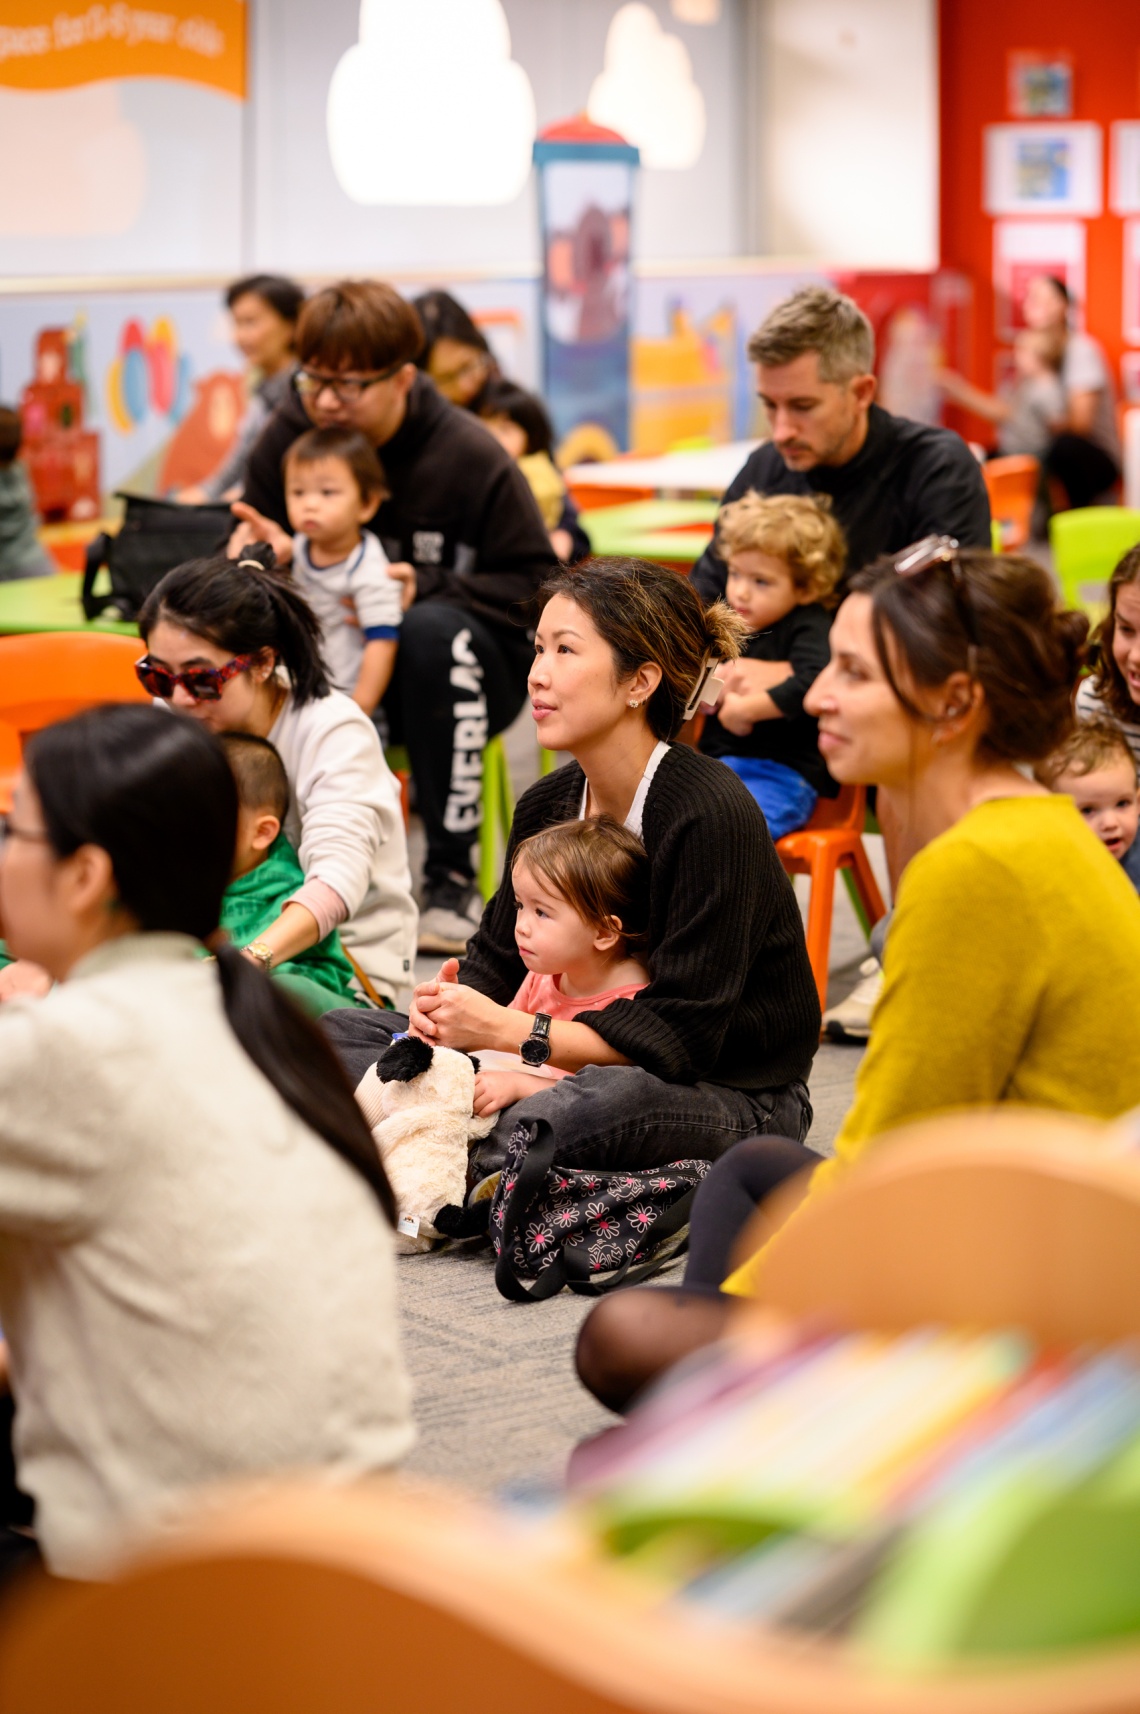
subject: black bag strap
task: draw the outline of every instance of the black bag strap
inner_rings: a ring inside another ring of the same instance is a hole
[[[513,1243],[534,1203],[542,1194],[552,1165],[556,1146],[554,1135],[546,1121],[540,1120],[531,1125],[531,1139],[518,1170],[516,1182],[506,1205],[495,1272],[496,1287],[503,1296],[514,1301],[541,1301],[556,1295],[567,1283],[564,1251],[560,1251],[550,1265],[539,1274],[531,1288],[519,1276],[512,1262]]]
[[[99,572],[106,561],[110,545],[110,537],[104,532],[94,537],[85,550],[85,561],[81,595],[82,604],[85,616],[89,621],[98,618],[109,604],[112,596],[97,596],[94,592],[94,586]]]

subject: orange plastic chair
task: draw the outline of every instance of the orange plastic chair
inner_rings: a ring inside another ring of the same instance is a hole
[[[991,516],[1001,529],[1001,543],[1003,551],[1015,551],[1029,540],[1031,519],[1040,479],[1040,466],[1037,459],[1027,455],[1011,455],[988,460],[981,467],[990,502]]]
[[[57,721],[101,703],[150,701],[133,669],[143,650],[138,638],[97,633],[44,633],[0,638],[0,810],[11,808],[11,791],[19,768],[23,737]]]
[[[820,799],[810,822],[802,829],[786,835],[775,846],[787,874],[807,873],[811,879],[807,927],[807,948],[822,1007],[826,1007],[832,917],[836,876],[840,871],[849,870],[854,902],[867,932],[887,913],[862,840],[866,811],[866,798],[864,786],[843,787],[837,799]]]

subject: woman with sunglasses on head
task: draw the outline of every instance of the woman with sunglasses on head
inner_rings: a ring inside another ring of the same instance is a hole
[[[532,650],[528,629],[539,584],[557,563],[531,490],[513,460],[470,413],[451,404],[416,365],[425,340],[417,311],[385,282],[348,280],[312,294],[300,314],[294,395],[273,415],[253,452],[230,554],[255,538],[269,543],[282,564],[293,557],[281,465],[291,443],[312,426],[357,428],[380,453],[391,491],[365,527],[379,537],[407,607],[395,669],[382,703],[391,743],[406,746],[427,843],[420,931],[421,951],[462,953],[482,910],[471,859],[482,817],[482,765],[487,741],[510,725],[523,705]]]
[[[262,562],[270,555],[260,547],[235,562],[223,556],[189,562],[167,574],[145,603],[138,622],[147,652],[137,667],[140,680],[152,695],[215,732],[246,732],[269,740],[282,756],[291,789],[285,832],[300,856],[306,883],[247,951],[268,968],[295,956],[337,928],[370,996],[393,1005],[410,983],[417,925],[399,791],[389,771],[373,724],[350,697],[331,689],[320,653],[319,622],[293,585]]]
[[[135,1530],[162,1524],[198,1485],[307,1465],[342,1481],[397,1462],[413,1441],[409,1391],[398,1345],[389,1184],[354,1099],[321,1035],[251,964],[215,935],[237,834],[237,790],[223,749],[201,725],[143,706],[100,707],[31,738],[0,848],[0,911],[13,951],[42,965],[58,983],[48,998],[0,1010],[0,1317],[10,1346],[18,1493],[1,1491],[0,1561],[20,1544],[4,1531],[23,1495],[35,1500],[35,1530],[49,1569],[65,1577],[94,1578]]]
[[[792,1142],[761,1138],[739,1144],[716,1165],[695,1198],[689,1263],[682,1291],[620,1293],[588,1318],[579,1349],[579,1374],[602,1400],[620,1409],[652,1374],[724,1329],[733,1294],[748,1294],[757,1275],[754,1260],[729,1276],[734,1242],[759,1202],[784,1179],[810,1167],[813,1194],[826,1188],[883,1132],[944,1110],[1009,1101],[1111,1119],[1140,1103],[1140,913],[1132,884],[1068,799],[1049,793],[1026,772],[1069,733],[1087,629],[1083,614],[1059,610],[1049,574],[1029,559],[962,549],[947,538],[931,538],[895,560],[885,559],[854,575],[831,632],[831,659],[804,703],[819,720],[820,748],[832,776],[842,783],[876,783],[913,853],[903,873],[884,957],[884,984],[868,1048],[831,1162]]]

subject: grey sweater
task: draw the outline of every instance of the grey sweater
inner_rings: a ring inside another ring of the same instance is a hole
[[[339,1480],[392,1465],[413,1442],[409,1389],[398,1344],[392,1235],[368,1185],[323,1140],[305,1127],[248,1058],[225,1019],[216,971],[188,937],[149,933],[109,942],[83,960],[47,998],[0,1007],[0,1320],[10,1344],[18,1479],[36,1501],[37,1530],[50,1570],[68,1577],[94,1577],[136,1529],[162,1523],[194,1487],[231,1477],[309,1465]]]

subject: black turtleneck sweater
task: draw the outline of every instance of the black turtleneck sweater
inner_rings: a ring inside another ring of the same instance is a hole
[[[629,1060],[669,1082],[688,1084],[703,1081],[748,1091],[777,1088],[807,1076],[819,1040],[820,1008],[792,883],[784,872],[756,802],[730,768],[690,748],[673,744],[657,768],[645,799],[642,836],[650,861],[648,986],[635,997],[577,1017]],[[460,980],[505,1006],[513,998],[527,973],[515,947],[515,899],[508,879],[490,902],[460,968]],[[585,778],[581,767],[572,763],[539,780],[521,797],[514,818],[503,872],[509,878],[517,843],[551,824],[579,818]]]
[[[865,443],[853,459],[840,466],[817,466],[803,473],[790,470],[773,444],[764,443],[752,454],[724,494],[723,504],[738,499],[751,490],[761,494],[828,495],[848,544],[848,571],[858,570],[883,553],[895,553],[930,534],[951,535],[964,546],[991,547],[989,502],[980,467],[964,441],[954,432],[893,415],[872,404]],[[706,603],[725,594],[726,567],[711,542],[692,572],[693,583]]]
[[[391,492],[367,526],[379,538],[389,560],[411,562],[417,569],[417,600],[440,599],[501,625],[515,626],[533,622],[532,603],[540,583],[558,565],[528,483],[510,456],[478,420],[444,400],[427,376],[418,373],[410,392],[405,417],[394,435],[377,449]],[[313,425],[293,392],[271,416],[251,453],[243,498],[258,511],[289,530],[281,462],[291,443]]]

